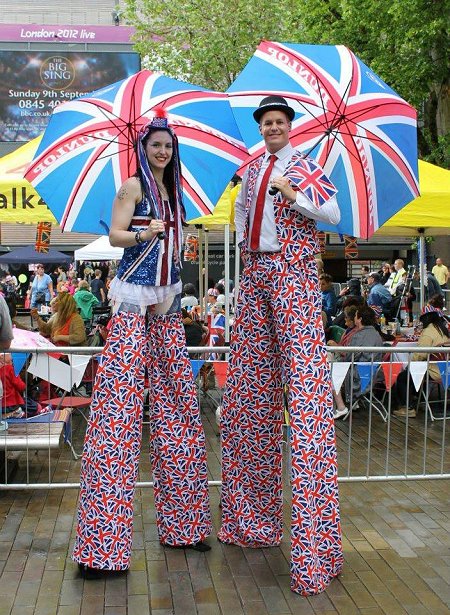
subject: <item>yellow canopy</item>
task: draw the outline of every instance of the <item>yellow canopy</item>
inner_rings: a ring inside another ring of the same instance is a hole
[[[237,195],[240,189],[240,184],[231,188],[230,184],[226,189],[219,200],[212,214],[189,220],[188,223],[193,225],[198,224],[208,228],[230,224],[230,230],[234,230],[234,203]]]
[[[0,222],[33,224],[43,221],[56,223],[56,219],[33,187],[23,176],[34,155],[40,141],[41,137],[37,137],[6,156],[0,158]]]
[[[450,171],[424,161],[419,160],[419,181],[421,196],[413,200],[378,229],[374,236],[410,236],[422,233],[429,235],[450,235]]]

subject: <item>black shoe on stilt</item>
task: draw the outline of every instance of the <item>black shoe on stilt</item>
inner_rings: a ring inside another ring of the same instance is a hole
[[[86,580],[95,580],[104,579],[110,577],[120,576],[126,574],[128,571],[128,569],[120,570],[98,569],[92,568],[84,564],[79,563],[78,566],[80,573],[81,577]]]
[[[95,569],[88,566],[84,564],[79,563],[78,566],[81,577],[86,580],[101,580],[104,576],[104,571],[99,569]]]
[[[189,549],[194,550],[200,552],[206,552],[211,550],[211,546],[201,541],[196,543],[183,545],[171,545],[162,543],[164,547],[167,547],[173,549]]]
[[[200,552],[207,552],[211,550],[211,546],[203,542],[200,542],[189,545],[185,547]]]

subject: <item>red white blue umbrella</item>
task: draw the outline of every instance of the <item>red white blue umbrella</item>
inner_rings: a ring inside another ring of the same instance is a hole
[[[154,117],[154,108],[163,108],[179,140],[184,198],[187,219],[210,213],[236,170],[247,157],[247,151],[243,143],[226,94],[211,91],[149,71],[143,70],[129,78],[106,87],[87,96],[62,104],[55,108],[32,163],[27,171],[26,176],[50,208],[64,230],[89,232],[103,234],[108,231],[113,199],[122,182],[136,171],[136,160],[134,146],[138,131]]]
[[[364,238],[370,237],[386,220],[418,195],[418,176],[416,111],[346,47],[338,46],[284,44],[263,40],[247,65],[228,90],[232,107],[241,133],[253,159],[261,154],[265,147],[252,113],[264,96],[275,94],[283,96],[296,112],[292,125],[291,144],[319,162],[338,190],[337,196],[341,211],[341,223],[336,227],[323,225],[322,230],[329,230]]]

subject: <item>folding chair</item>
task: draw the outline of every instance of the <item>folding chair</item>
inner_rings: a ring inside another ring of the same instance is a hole
[[[424,404],[432,422],[436,420],[445,420],[450,418],[449,400],[447,382],[443,383],[432,379],[427,371],[426,375],[421,384],[419,391],[416,409],[418,410],[420,403]],[[450,379],[450,361],[444,353],[438,353],[430,355],[430,361],[441,361],[446,363],[447,379]],[[436,409],[433,413],[433,407],[438,408],[438,412],[443,416],[437,416]]]
[[[70,395],[74,385],[78,385],[83,377],[87,365],[91,356],[72,355],[82,361],[76,363],[72,357],[73,365],[61,361],[51,356],[37,355],[32,357],[30,364],[28,368],[28,372],[41,379],[57,387],[63,391],[62,395],[58,397],[53,397],[40,402],[45,405],[50,405],[57,411],[64,409],[78,410],[86,422],[87,417],[83,410],[89,407],[91,402],[91,397],[81,397]],[[76,459],[79,456],[71,445],[73,454]]]
[[[95,306],[97,307],[93,307],[92,313],[92,317],[89,326],[91,331],[98,323],[101,316],[108,316],[108,318],[111,314],[111,308],[108,306]]]
[[[381,363],[376,366],[376,370],[364,390],[363,390],[355,396],[350,390],[349,395],[351,402],[349,405],[350,413],[362,406],[368,410],[374,409],[380,416],[384,422],[386,422],[389,414],[388,410],[384,405],[384,401],[386,393],[386,389],[381,387],[381,383],[384,381]],[[377,391],[381,396],[381,400],[376,396]],[[355,363],[352,369],[357,370],[356,363]]]

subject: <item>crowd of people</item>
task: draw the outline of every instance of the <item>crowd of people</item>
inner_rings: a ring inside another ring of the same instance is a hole
[[[416,296],[413,286],[414,281],[412,272],[409,278],[402,259],[397,259],[392,266],[384,262],[379,271],[372,271],[367,267],[362,268],[360,278],[352,278],[335,296],[332,277],[324,272],[323,262],[321,266],[322,314],[328,346],[348,346],[361,348],[360,352],[333,354],[333,361],[378,361],[382,355],[382,349],[378,355],[364,352],[363,347],[380,347],[394,343],[401,324],[415,332],[409,334],[409,339],[416,341],[418,346],[449,346],[449,319],[445,312],[444,292],[448,278],[446,271],[440,279],[444,284],[433,283],[434,274],[428,274],[427,287],[427,302],[418,320],[413,321],[413,306]],[[410,374],[406,369],[401,372],[392,389],[391,409],[395,416],[413,418],[417,415],[414,406],[415,392],[411,392],[409,407],[405,406],[407,398],[406,390],[410,388]],[[349,399],[356,400],[360,394],[360,380],[357,370],[353,370],[351,378],[348,374],[340,391],[334,393],[335,406],[334,419],[346,419],[349,414]],[[430,379],[440,384],[441,375],[436,365],[432,363],[429,371]],[[428,355],[419,351],[411,356],[412,361],[426,360]],[[437,267],[442,267],[442,259],[437,259]],[[386,323],[392,324],[387,328]]]
[[[333,277],[322,270],[320,277],[322,296],[322,309],[326,318],[326,325],[337,324],[336,316],[342,325],[342,310],[347,299],[351,297],[363,297],[368,305],[373,309],[378,316],[383,315],[386,321],[396,321],[405,326],[411,326],[413,322],[413,302],[417,299],[414,284],[418,283],[419,275],[412,266],[407,272],[403,259],[396,259],[393,265],[384,262],[378,271],[370,271],[367,266],[362,267],[360,278],[352,278],[342,288],[336,296],[333,286]],[[448,272],[446,267],[442,263],[442,259],[438,258],[432,272],[426,273],[425,289],[427,299],[438,296],[444,297],[444,292],[447,288]],[[438,281],[433,272],[439,273],[440,277]]]

